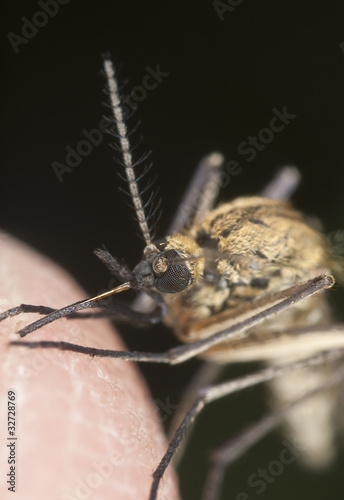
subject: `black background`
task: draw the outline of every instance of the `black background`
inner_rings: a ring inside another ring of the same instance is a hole
[[[344,227],[343,174],[343,130],[344,42],[341,2],[298,1],[278,2],[271,0],[252,2],[243,0],[232,12],[225,12],[221,21],[211,1],[123,2],[71,0],[16,53],[7,38],[8,32],[21,33],[24,16],[31,19],[40,8],[36,1],[9,2],[2,20],[3,59],[1,83],[2,111],[1,140],[1,226],[66,267],[90,294],[95,294],[108,283],[108,274],[93,254],[93,249],[103,244],[114,254],[125,259],[132,267],[140,259],[142,247],[131,212],[118,188],[119,182],[107,139],[59,182],[51,166],[52,161],[64,162],[67,144],[74,148],[83,137],[81,131],[97,128],[102,114],[101,52],[110,50],[116,63],[123,64],[123,76],[130,78],[124,93],[143,82],[147,65],[155,69],[157,64],[170,75],[140,103],[136,116],[142,120],[141,132],[144,136],[144,148],[153,150],[154,173],[158,174],[164,210],[157,233],[163,236],[196,165],[202,156],[214,150],[222,151],[227,160],[237,159],[244,170],[219,195],[224,199],[258,192],[281,165],[292,164],[299,167],[304,181],[294,197],[295,205],[310,215],[317,215],[323,222],[327,233]],[[243,396],[237,396],[206,410],[198,425],[189,450],[181,464],[181,489],[184,500],[200,499],[209,450],[267,411],[263,398],[264,389],[258,388]],[[264,498],[301,498],[305,499],[342,498],[343,490],[339,459],[331,471],[323,475],[313,475],[292,464],[263,493]],[[276,433],[249,452],[229,473],[222,499],[235,498],[240,491],[246,491],[252,499],[260,496],[246,484],[248,476],[278,457],[283,446],[281,437]],[[297,116],[250,164],[236,150],[240,143],[269,124],[273,107],[282,110],[283,106]],[[149,380],[155,397],[177,403],[180,391],[198,364],[191,361],[188,366],[175,368],[145,367],[143,371]],[[170,332],[163,327],[133,332],[122,329],[131,349],[161,350],[176,343]],[[335,295],[339,315],[343,296],[340,291]]]

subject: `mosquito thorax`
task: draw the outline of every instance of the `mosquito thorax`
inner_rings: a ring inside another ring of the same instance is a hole
[[[175,294],[183,292],[191,288],[203,273],[204,265],[202,249],[196,244],[194,240],[184,235],[175,232],[173,235],[160,240],[145,248],[144,253],[144,258],[134,269],[135,278],[142,287],[153,288],[162,293]]]

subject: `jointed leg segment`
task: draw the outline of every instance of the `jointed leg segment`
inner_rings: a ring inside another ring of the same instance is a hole
[[[252,315],[242,321],[238,317],[238,323],[209,337],[191,344],[178,346],[165,353],[138,353],[113,351],[112,357],[141,362],[158,362],[170,364],[178,364],[185,361],[230,338],[243,338],[247,336],[247,331],[273,315],[286,309],[300,301],[316,293],[333,285],[334,279],[330,276],[321,276],[281,292],[272,294],[266,299],[267,303],[272,305],[262,310],[261,304],[257,310],[252,303]],[[139,320],[141,318],[158,320],[162,317],[155,316],[156,312],[149,314],[136,312],[120,304],[89,300],[80,301],[53,312],[41,319],[29,325],[18,332],[22,337],[57,319],[86,308],[99,307],[109,308],[124,315],[128,312],[131,318]],[[30,348],[38,347],[54,347],[65,350],[71,350],[82,353],[103,356],[111,356],[111,351],[107,351],[94,349],[86,348],[65,342],[53,343],[45,342],[32,343],[28,342],[24,344]],[[19,341],[15,345],[22,345]]]
[[[207,404],[233,393],[272,379],[292,371],[311,366],[315,366],[339,359],[344,356],[344,349],[334,351],[324,352],[313,357],[275,367],[270,367],[252,375],[247,375],[235,380],[203,388],[174,435],[166,452],[153,475],[154,479],[151,492],[150,500],[155,500],[160,482],[166,469],[176,452],[178,447],[186,432],[199,414]],[[204,500],[215,500],[220,480],[226,466],[233,462],[270,431],[279,425],[282,420],[298,405],[314,395],[343,381],[344,377],[344,370],[342,366],[324,382],[324,384],[296,399],[278,412],[268,415],[241,435],[215,451],[213,458],[213,467],[208,478]]]
[[[275,293],[268,297],[266,307],[262,309],[261,304],[257,307],[252,303],[252,315],[241,321],[238,317],[238,323],[227,329],[192,344],[179,346],[164,353],[146,353],[115,351],[97,349],[80,346],[66,342],[51,342],[47,341],[37,342],[15,341],[12,345],[24,345],[31,348],[40,347],[68,350],[94,356],[102,356],[142,362],[156,362],[170,364],[180,363],[230,338],[242,338],[248,335],[248,330],[275,314],[320,291],[332,286],[335,280],[330,276],[321,276],[281,292]],[[273,367],[237,380],[209,387],[201,391],[176,432],[164,456],[154,474],[154,479],[150,499],[155,500],[160,481],[177,448],[186,431],[206,404],[238,390],[270,380],[288,371],[306,366],[310,366],[336,359],[344,355],[344,349],[322,353],[317,356],[277,367]],[[56,311],[49,312],[47,316],[26,327],[19,332],[23,336],[61,317],[73,314],[82,309],[97,307],[109,308],[121,314],[127,313],[123,306],[91,300],[81,301]],[[249,433],[234,447],[231,443],[227,456],[237,456],[238,451],[233,452],[233,448],[245,451],[247,447],[274,426],[290,411],[289,406],[279,414],[268,418]],[[19,306],[8,311],[1,316],[2,319],[21,312],[24,306]],[[26,312],[44,312],[52,309],[38,306],[38,310],[27,305]],[[291,404],[290,408],[312,395],[310,394]],[[142,313],[136,313],[152,320],[153,316]],[[337,326],[338,331],[344,334],[344,326]],[[216,474],[219,478],[219,466],[216,462]],[[128,314],[132,315],[133,311],[129,309]],[[321,387],[319,391],[325,388]]]

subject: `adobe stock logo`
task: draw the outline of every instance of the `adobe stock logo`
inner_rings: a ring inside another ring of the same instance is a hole
[[[213,0],[212,4],[214,8],[216,13],[221,21],[223,21],[225,16],[226,11],[227,12],[233,12],[237,6],[241,4],[243,0],[228,0],[224,1],[220,0]]]
[[[282,474],[287,466],[295,462],[300,454],[305,449],[298,443],[294,442],[293,444],[286,440],[282,442],[284,446],[275,460],[271,460],[264,468],[260,467],[247,478],[247,485],[252,489],[254,489],[254,497],[252,495],[252,490],[248,491],[242,491],[235,496],[235,500],[253,500],[256,495],[260,495],[266,491],[270,484],[274,483],[277,478]]]
[[[39,29],[45,27],[48,23],[50,19],[56,16],[60,9],[60,5],[67,5],[71,0],[39,0],[38,5],[43,10],[37,10],[33,15],[31,20],[24,16],[21,17],[22,25],[20,35],[13,32],[8,32],[7,37],[15,53],[18,54],[20,45],[28,43],[30,39],[34,38],[38,32]]]
[[[268,126],[260,129],[256,136],[249,135],[246,139],[239,144],[237,150],[239,154],[247,157],[245,158],[248,163],[254,160],[258,152],[263,151],[267,145],[273,141],[276,135],[285,130],[286,126],[290,124],[291,120],[295,119],[298,115],[288,112],[286,104],[280,112],[275,106],[272,110],[273,115],[269,122]]]
[[[67,153],[63,163],[56,161],[52,161],[51,166],[59,182],[62,182],[64,174],[69,174],[82,163],[83,158],[90,156],[95,148],[101,144],[106,133],[112,132],[116,133],[116,129],[112,118],[105,117],[100,120],[97,128],[90,130],[82,129],[83,138],[73,147],[68,144],[65,148]],[[142,84],[134,87],[131,91],[129,95],[121,95],[122,109],[124,118],[128,117],[135,109],[137,102],[141,102],[147,97],[148,93],[158,87],[170,73],[161,70],[159,63],[153,68],[149,66],[145,67],[146,73],[143,78]]]

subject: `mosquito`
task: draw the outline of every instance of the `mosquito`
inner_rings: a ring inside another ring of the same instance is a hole
[[[119,285],[101,294],[57,309],[40,305],[21,304],[0,314],[0,320],[23,313],[38,313],[43,317],[17,332],[22,338],[59,318],[118,317],[150,324],[163,322],[173,329],[181,344],[163,353],[114,351],[81,346],[67,342],[41,342],[12,341],[13,346],[40,347],[67,350],[86,355],[108,357],[139,362],[177,364],[198,356],[205,360],[204,367],[187,391],[175,421],[177,426],[166,452],[155,470],[149,500],[157,499],[160,482],[187,431],[205,406],[232,393],[265,382],[269,383],[273,394],[274,411],[217,450],[214,455],[203,498],[210,500],[218,497],[225,468],[278,425],[283,424],[286,435],[295,436],[303,442],[303,461],[315,467],[323,466],[333,455],[333,427],[331,423],[335,402],[332,396],[344,379],[344,369],[340,361],[344,354],[344,324],[334,324],[327,302],[326,290],[334,286],[335,281],[330,273],[337,270],[339,266],[325,237],[305,216],[293,208],[288,200],[299,181],[298,170],[290,167],[284,168],[259,196],[242,197],[215,207],[224,160],[220,153],[212,153],[200,162],[167,236],[158,240],[154,239],[150,222],[159,211],[159,204],[153,205],[153,194],[145,204],[138,183],[149,170],[150,164],[137,176],[135,171],[146,158],[134,162],[114,66],[108,54],[102,60],[111,115],[108,119],[115,142],[112,146],[123,155],[121,163],[136,216],[145,244],[142,260],[132,270],[105,249],[96,249],[95,254],[118,279]],[[218,369],[230,363],[244,363],[251,361],[262,361],[263,368],[258,372],[223,383],[215,383]],[[112,300],[113,296],[132,289],[139,295],[131,307]],[[79,312],[99,307],[104,311]]]

